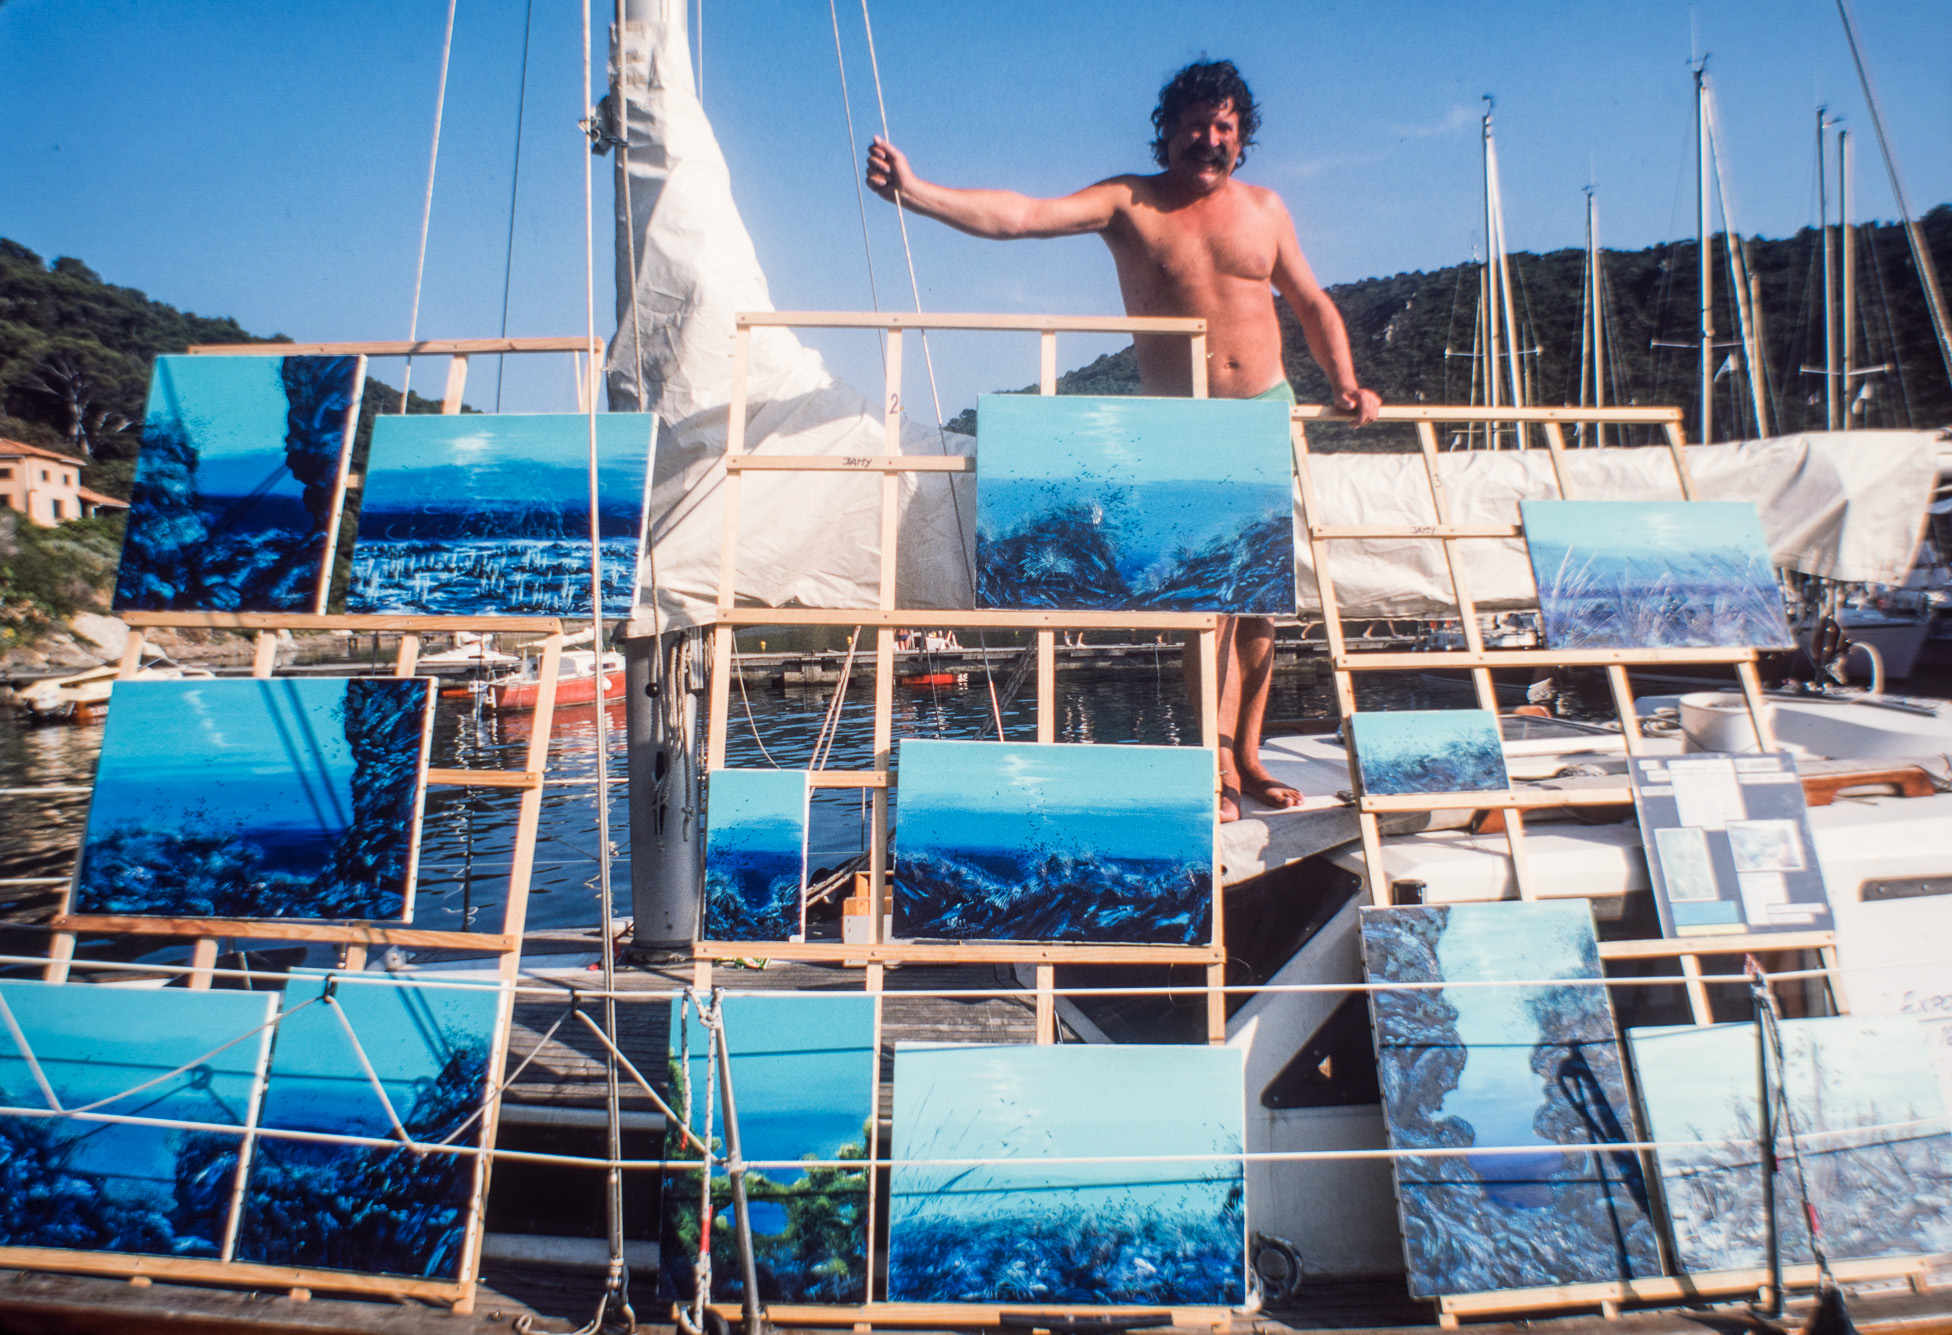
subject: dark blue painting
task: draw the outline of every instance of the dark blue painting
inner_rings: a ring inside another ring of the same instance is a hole
[[[345,465],[358,414],[365,359],[357,357],[163,356],[155,360],[113,605],[114,610],[323,613],[325,590],[321,576],[331,565]]]
[[[590,418],[581,414],[491,415],[388,415],[377,420],[362,494],[347,608],[356,613],[450,615],[589,615],[591,554]],[[654,420],[653,414],[602,414],[596,418],[597,492],[605,617],[627,617],[635,601]]]
[[[73,898],[73,913],[192,917],[402,920],[410,917],[433,683],[428,679],[121,680],[114,685]]]
[[[802,902],[806,879],[810,784],[807,771],[722,769],[709,774],[705,866],[706,893],[704,939],[716,941],[783,941],[799,938],[803,932]]]
[[[896,927],[902,937],[1191,945],[1211,940],[1216,805],[1214,751],[1205,748],[1119,745],[1053,745],[906,739],[898,750],[899,822],[894,841]]]
[[[1295,611],[1292,463],[1289,405],[1278,401],[1010,395],[980,397],[976,605],[987,608],[1132,609],[1286,615]]]
[[[501,1003],[496,987],[296,970],[286,988],[261,1119],[264,1128],[394,1139],[394,1117],[416,1143],[481,1144],[481,1110]],[[263,1137],[258,1142],[247,1180],[236,1259],[270,1264],[457,1280],[479,1163],[473,1155]],[[362,1066],[361,1052],[387,1095],[383,1104]]]
[[[1385,1117],[1392,1149],[1489,1147],[1485,1153],[1394,1160],[1410,1294],[1419,1297],[1654,1276],[1661,1270],[1646,1185],[1636,1153],[1583,1148],[1636,1139],[1607,990],[1534,981],[1601,977],[1590,905],[1578,900],[1363,909],[1361,935],[1366,977],[1371,983],[1443,983],[1429,990],[1378,990],[1370,995]],[[1448,986],[1510,982],[1511,986]]]
[[[1952,1251],[1952,1135],[1923,1029],[1909,1016],[1840,1016],[1783,1022],[1784,1063],[1777,1077],[1788,1100],[1789,1129],[1804,1139],[1801,1155],[1825,1253],[1832,1260],[1898,1255],[1934,1255]],[[1704,1141],[1694,1148],[1671,1143],[1656,1153],[1678,1264],[1687,1273],[1763,1267],[1767,1257],[1758,1154],[1756,1043],[1753,1024],[1634,1029],[1627,1034],[1651,1138],[1663,1142]],[[1784,1128],[1779,1123],[1778,1236],[1784,1262],[1805,1265],[1813,1260],[1808,1226]]]
[[[887,1296],[891,1301],[1135,1305],[1236,1305],[1245,1301],[1244,1122],[1242,1053],[1236,1048],[1198,1045],[950,1045],[902,1043],[896,1049]],[[1170,1162],[1057,1162],[1123,1157],[1175,1156]]]
[[[876,1068],[876,998],[866,994],[802,995],[724,995],[721,1004],[744,1158],[752,1167],[745,1176],[760,1298],[769,1303],[860,1303],[866,1299],[868,1172],[849,1163],[867,1160]],[[706,1127],[707,1085],[716,1081],[707,1031],[694,1012],[684,1019],[673,1007],[668,1085],[673,1106],[699,1139],[711,1141],[715,1157],[724,1154],[723,1098],[712,1089],[710,1134]],[[695,1170],[666,1175],[660,1256],[664,1294],[690,1300],[696,1293],[704,1208],[702,1176]],[[737,1303],[744,1295],[729,1177],[716,1157],[711,1187],[712,1298]],[[665,1138],[666,1159],[700,1159],[697,1145],[673,1126]]]
[[[1545,642],[1549,648],[1790,647],[1793,640],[1755,505],[1745,502],[1699,502],[1524,501],[1519,507],[1532,569],[1538,589]]]
[[[50,1093],[58,1107],[203,1125],[198,1129],[0,1114],[0,1245],[221,1258],[229,1241],[244,1131],[256,1121],[276,996],[272,993],[219,990],[143,989],[9,980],[0,983],[0,1064],[0,1108],[48,1111]]]
[[[1406,710],[1356,712],[1348,718],[1349,738],[1365,795],[1430,794],[1503,790],[1510,787],[1496,714],[1482,710]]]

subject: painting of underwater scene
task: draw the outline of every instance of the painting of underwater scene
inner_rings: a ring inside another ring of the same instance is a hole
[[[155,360],[112,609],[314,613],[323,611],[321,572],[328,568],[336,535],[340,483],[357,419],[365,365],[359,356],[161,356]]]
[[[295,969],[286,987],[261,1120],[265,1128],[388,1139],[396,1135],[392,1119],[361,1065],[362,1050],[402,1127],[415,1142],[477,1146],[488,1065],[501,1012],[499,990],[475,980],[466,985]],[[236,1259],[270,1264],[447,1279],[458,1278],[477,1164],[474,1156],[266,1137],[258,1140],[246,1185]]]
[[[1828,1133],[1800,1145],[1825,1253],[1831,1260],[1952,1252],[1952,1138],[1942,1120],[1946,1109],[1923,1034],[1915,1020],[1905,1016],[1841,1016],[1783,1021],[1784,1064],[1780,1079],[1788,1104],[1789,1127],[1778,1126],[1777,1224],[1784,1263],[1811,1263],[1810,1238],[1786,1134]],[[1655,1151],[1679,1266],[1691,1274],[1765,1265],[1765,1234],[1757,1149],[1757,1043],[1752,1023],[1631,1030],[1628,1037],[1651,1140],[1711,1142]],[[1854,1129],[1918,1121],[1927,1125],[1851,1134]]]
[[[1394,1149],[1489,1147],[1512,1152],[1395,1159],[1394,1166],[1410,1293],[1417,1297],[1652,1276],[1661,1269],[1646,1185],[1636,1153],[1585,1148],[1636,1139],[1607,989],[1529,981],[1601,977],[1590,906],[1584,899],[1362,909],[1361,939],[1367,982],[1447,984],[1438,990],[1376,990],[1370,997],[1386,1127]],[[1450,987],[1504,981],[1527,985]]]
[[[118,680],[113,688],[71,908],[73,913],[199,917],[400,920],[410,917],[424,767],[433,691],[431,679]]]
[[[705,870],[706,890],[704,939],[716,941],[785,941],[801,935],[811,786],[807,771],[722,769],[708,775]]]
[[[1522,501],[1519,509],[1538,593],[1545,641],[1549,648],[1789,647],[1792,639],[1757,510],[1748,502]]]
[[[1365,795],[1389,795],[1495,791],[1510,787],[1496,714],[1485,710],[1402,710],[1355,712],[1348,717],[1350,742]]]
[[[1277,615],[1295,612],[1292,463],[1289,405],[1280,401],[994,394],[981,396],[978,414],[977,606],[985,608],[1133,609]]]
[[[876,1061],[876,998],[862,993],[800,995],[722,995],[721,1008],[744,1159],[755,1167],[745,1174],[760,1299],[769,1303],[858,1303],[865,1300],[868,1250],[868,1174],[865,1167],[799,1166],[804,1159],[834,1163],[868,1158],[867,1127],[873,1114]],[[673,1007],[668,1090],[673,1108],[718,1157],[725,1153],[723,1115],[707,1031],[689,1007]],[[660,1255],[665,1296],[689,1300],[696,1292],[703,1182],[696,1170],[666,1175]],[[712,1298],[740,1302],[743,1289],[729,1178],[717,1157],[711,1186]],[[699,1159],[697,1146],[674,1126],[666,1131],[665,1159]]]
[[[1067,1303],[1119,1305],[1236,1305],[1245,1301],[1244,1116],[1242,1053],[1236,1048],[1199,1045],[974,1045],[899,1043],[895,1058],[888,1276],[889,1301]],[[1060,1163],[1052,1159],[1187,1156],[1170,1162]],[[926,1162],[1008,1158],[1008,1165]]]
[[[589,418],[584,414],[456,415],[389,415],[377,419],[362,493],[347,610],[354,613],[448,615],[590,615],[590,539]],[[597,415],[597,487],[604,580],[604,616],[627,617],[635,599],[654,419],[650,413]]]
[[[144,989],[0,980],[0,1107],[46,1111],[49,1090],[60,1106],[212,1126],[204,1130],[0,1114],[0,1245],[218,1258],[229,1232],[244,1136],[220,1128],[247,1128],[256,1122],[276,997],[273,993],[223,990]]]
[[[1190,945],[1208,943],[1212,933],[1215,754],[1207,748],[1121,745],[1051,745],[949,740],[903,740],[898,747],[899,823],[893,838],[896,930],[902,937]]]

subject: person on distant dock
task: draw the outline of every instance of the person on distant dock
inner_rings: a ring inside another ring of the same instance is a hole
[[[1283,366],[1281,333],[1270,287],[1283,295],[1299,320],[1310,352],[1328,377],[1335,402],[1363,426],[1376,419],[1381,399],[1356,378],[1343,320],[1304,259],[1290,216],[1275,192],[1233,179],[1261,122],[1251,91],[1231,61],[1188,64],[1165,85],[1153,114],[1156,175],[1117,175],[1060,199],[1039,199],[1004,190],[946,188],[918,177],[901,151],[877,135],[868,153],[866,184],[882,197],[976,236],[994,239],[1042,238],[1097,233],[1112,251],[1126,311],[1131,316],[1204,317],[1208,323],[1208,392],[1215,397],[1295,399]],[[1259,760],[1260,735],[1271,684],[1274,632],[1269,619],[1226,617],[1220,631],[1221,820],[1238,819],[1242,792],[1278,808],[1299,805],[1303,795],[1272,777]],[[1187,395],[1193,388],[1183,340],[1169,335],[1139,335],[1134,340],[1143,391],[1154,396]],[[1189,691],[1198,698],[1197,657],[1187,652]]]

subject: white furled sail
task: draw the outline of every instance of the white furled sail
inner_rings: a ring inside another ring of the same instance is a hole
[[[708,622],[717,601],[723,532],[724,458],[731,387],[735,312],[774,310],[764,274],[733,199],[727,165],[694,88],[683,0],[630,0],[623,31],[611,33],[611,87],[620,90],[627,152],[620,155],[617,206],[618,331],[606,365],[611,410],[654,410],[663,423],[650,502],[660,629]],[[752,472],[744,479],[736,592],[740,605],[874,608],[879,574],[880,474]],[[900,442],[887,443],[879,405],[834,377],[819,354],[783,328],[752,331],[745,448],[754,453],[803,455],[974,454],[974,440],[905,420]],[[973,599],[974,481],[965,475],[907,474],[902,476],[897,597],[903,607],[968,607]],[[652,572],[640,571],[639,617],[648,620]]]

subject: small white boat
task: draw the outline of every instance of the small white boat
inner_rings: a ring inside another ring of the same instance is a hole
[[[106,717],[111,689],[120,672],[119,665],[106,664],[64,676],[44,679],[14,692],[16,708],[27,714],[30,721],[38,723],[64,722],[80,725],[100,723]],[[214,674],[206,669],[181,666],[160,655],[140,668],[134,676],[138,680],[213,678]]]

